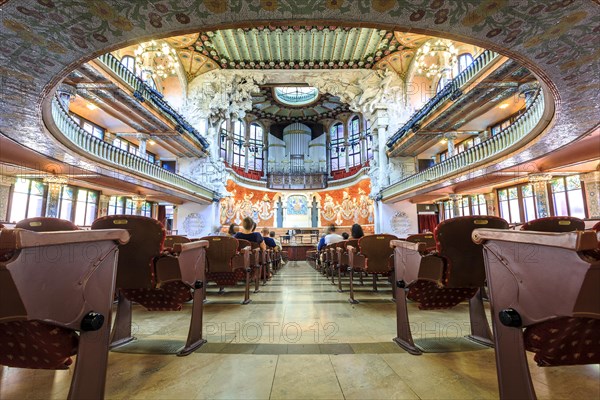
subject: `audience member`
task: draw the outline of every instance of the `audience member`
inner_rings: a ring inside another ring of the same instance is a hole
[[[229,226],[228,234],[231,236],[235,236],[235,234],[239,231],[239,227],[237,224],[233,223]]]
[[[344,240],[348,240],[350,235],[346,232],[343,232],[341,236],[342,236]]]
[[[317,246],[317,250],[320,251],[321,251],[324,246],[325,248],[325,238],[326,234],[323,234],[320,239]]]
[[[324,241],[325,241],[325,245],[327,245],[340,242],[344,240],[343,237],[336,233],[335,234],[336,229],[335,225],[331,225],[328,230],[329,233],[326,235]]]
[[[262,236],[260,233],[252,231],[255,226],[255,223],[251,217],[245,217],[242,222],[242,226],[240,227],[240,231],[234,235],[235,238],[247,240],[251,242],[259,243],[262,250],[266,250],[266,245]]]
[[[274,248],[277,246],[274,239],[270,237],[269,236],[270,232],[268,228],[266,228],[266,227],[262,229],[261,233],[263,237],[265,245],[270,248]]]
[[[276,246],[280,252],[282,250],[282,246],[280,240],[276,238],[276,234],[275,231],[270,231],[269,235],[273,240],[275,242]]]
[[[351,228],[351,235],[352,239],[359,239],[363,237],[364,235],[363,229],[362,229],[361,225],[357,224],[353,224]]]

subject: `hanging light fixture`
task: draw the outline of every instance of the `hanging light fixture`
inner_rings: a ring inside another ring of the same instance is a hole
[[[451,41],[443,39],[439,39],[434,41],[430,41],[424,44],[418,49],[415,57],[416,61],[416,69],[417,73],[426,75],[428,77],[436,76],[440,77],[446,68],[451,68],[457,63],[458,57],[458,49],[456,49]]]
[[[139,69],[145,73],[150,75],[154,78],[159,77],[163,79],[171,75],[176,74],[177,56],[177,52],[165,42],[160,43],[153,40],[149,42],[141,43],[134,52],[136,60],[136,64]]]

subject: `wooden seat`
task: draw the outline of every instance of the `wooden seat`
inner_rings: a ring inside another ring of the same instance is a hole
[[[338,292],[343,292],[341,281],[341,276],[343,270],[345,274],[349,267],[350,263],[348,251],[348,246],[355,248],[359,247],[358,246],[358,239],[351,239],[341,242],[341,245],[336,248],[339,266],[337,269],[338,273]],[[362,274],[361,277],[362,280]]]
[[[534,360],[541,366],[552,366],[600,363],[600,264],[596,234],[590,231],[562,233],[520,232],[489,229],[478,229],[473,232],[473,241],[483,244],[486,271],[490,293],[498,381],[501,399],[536,399],[525,351],[535,352]]]
[[[163,249],[173,249],[174,245],[176,244],[187,243],[192,242],[190,241],[192,240],[185,236],[177,235],[167,235],[165,238],[163,245]]]
[[[258,273],[256,268],[252,266],[251,261],[252,251],[250,242],[232,237],[208,236],[201,239],[209,242],[209,246],[206,253],[206,276],[207,281],[214,281],[219,287],[230,286],[236,286],[239,281],[245,281],[244,299],[242,304],[247,304],[251,302],[250,297],[250,283],[252,275],[257,285]]]
[[[420,234],[413,234],[408,236],[405,240],[412,243],[425,243],[425,251],[434,251],[436,248],[436,242],[433,233],[422,233]]]
[[[42,369],[67,369],[71,363],[71,356],[77,355],[73,376],[68,399],[92,398],[103,399],[106,376],[112,303],[119,244],[126,243],[130,235],[124,230],[113,230],[39,233],[20,229],[2,229],[0,233],[0,324],[0,364],[12,367]]]
[[[45,217],[34,217],[19,221],[14,227],[17,228],[38,232],[68,231],[79,230],[79,227],[72,222],[71,221],[57,218]]]
[[[418,356],[422,352],[415,344],[411,334],[406,300],[407,298],[419,304],[420,310],[449,309],[468,299],[471,327],[471,334],[468,338],[485,345],[492,345],[491,332],[485,314],[482,298],[482,293],[485,280],[485,271],[481,245],[475,244],[471,239],[471,234],[474,229],[484,227],[508,229],[508,223],[503,219],[491,216],[468,216],[449,219],[442,222],[436,227],[434,235],[437,244],[436,253],[425,254],[426,244],[422,242],[395,241],[391,243],[395,250],[395,278],[397,325],[397,337],[393,340],[410,353]]]
[[[163,254],[163,244],[165,236],[165,229],[159,221],[148,217],[125,215],[114,215],[97,219],[92,225],[92,230],[120,227],[129,231],[131,238],[127,244],[121,245],[116,285],[118,292],[118,307],[111,342],[113,348],[127,343],[134,339],[131,332],[132,316],[132,301],[138,303],[150,311],[181,311],[183,303],[193,301],[187,341],[183,348],[178,351],[177,355],[182,356],[188,355],[206,342],[202,337],[202,318],[205,283],[205,248],[209,244],[205,241],[176,244],[170,254]]]
[[[358,249],[351,246],[347,246],[349,266],[348,270],[350,273],[350,295],[349,302],[356,304],[358,301],[354,298],[353,281],[353,276],[354,272],[359,272],[373,275],[373,290],[377,292],[377,275],[383,275],[388,276],[393,269],[393,251],[389,244],[393,240],[397,240],[397,236],[386,234],[380,235],[370,235],[364,236],[358,240]]]
[[[570,232],[578,230],[585,231],[585,222],[578,218],[566,216],[556,216],[550,217],[536,219],[528,222],[521,226],[521,230],[528,231],[551,232]]]

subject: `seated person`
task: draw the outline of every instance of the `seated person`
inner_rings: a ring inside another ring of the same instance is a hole
[[[351,228],[351,235],[352,239],[359,239],[363,237],[364,235],[363,229],[362,229],[361,225],[357,224],[353,224]]]
[[[325,248],[325,238],[326,234],[323,234],[320,239],[317,246],[317,250],[320,251],[321,251],[324,246]]]
[[[328,229],[329,233],[325,236],[324,241],[326,246],[327,245],[340,242],[344,240],[344,238],[338,234],[334,232],[336,231],[336,229],[335,225],[331,225]]]
[[[229,226],[228,234],[231,236],[235,236],[235,234],[239,231],[239,227],[237,224],[233,223]]]
[[[272,238],[276,245],[277,250],[280,251],[282,250],[282,246],[280,240],[276,239],[276,235],[275,231],[270,231],[269,235],[271,239]]]
[[[247,240],[251,242],[259,243],[262,250],[266,250],[266,245],[263,238],[261,234],[257,232],[253,232],[253,228],[255,228],[255,223],[251,217],[245,217],[242,222],[242,226],[240,227],[240,231],[235,234],[234,238]]]
[[[348,240],[350,236],[347,232],[343,232],[341,236],[342,236],[344,240]]]
[[[274,248],[278,245],[275,242],[275,240],[269,236],[270,232],[268,228],[267,229],[266,227],[262,229],[261,233],[263,237],[264,242],[268,248]]]

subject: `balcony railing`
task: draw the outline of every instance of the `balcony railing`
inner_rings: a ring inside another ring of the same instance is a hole
[[[455,78],[451,81],[422,107],[412,115],[408,121],[395,133],[389,138],[386,144],[389,149],[393,148],[396,142],[412,129],[418,129],[420,122],[434,111],[448,99],[455,100],[462,95],[461,88],[469,82],[487,66],[499,57],[499,54],[490,50],[485,50],[482,54],[477,57],[470,65]]]
[[[443,179],[466,168],[472,168],[477,164],[490,161],[496,156],[510,148],[533,131],[543,116],[545,108],[543,92],[540,90],[524,113],[512,124],[497,134],[479,144],[449,158],[431,167],[392,184],[383,190],[383,197],[402,193],[418,187],[422,185]]]
[[[97,59],[114,73],[122,80],[133,89],[135,97],[141,102],[147,101],[161,111],[175,126],[175,130],[181,133],[187,133],[192,137],[198,140],[203,149],[208,149],[209,145],[205,138],[194,128],[176,111],[169,104],[163,97],[163,95],[145,83],[131,71],[127,68],[114,56],[110,53],[106,53],[97,58]]]
[[[149,178],[154,180],[194,194],[212,198],[213,192],[205,187],[183,177],[169,171],[140,157],[125,151],[109,143],[91,135],[80,127],[69,115],[59,100],[55,97],[52,101],[52,115],[54,123],[63,135],[84,152],[93,156],[113,166],[118,170],[130,171],[145,178]]]

